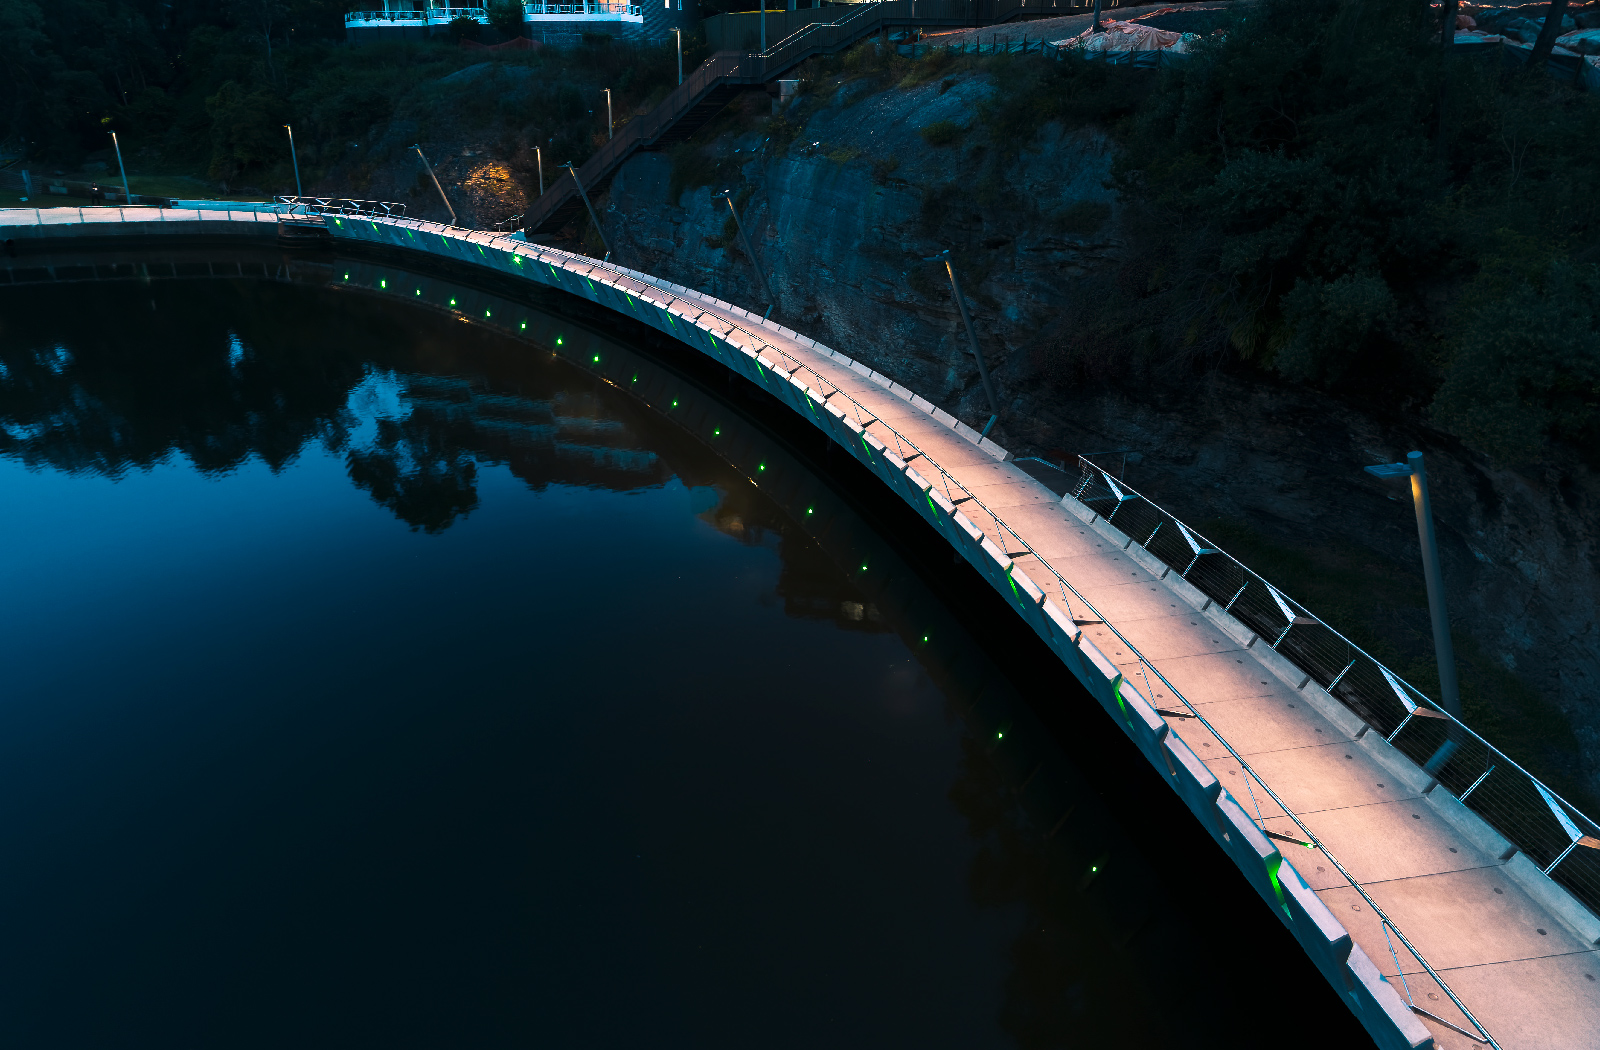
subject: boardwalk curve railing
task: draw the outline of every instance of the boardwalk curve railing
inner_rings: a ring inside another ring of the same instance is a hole
[[[1600,825],[1354,642],[1205,537],[1085,456],[1079,458],[1079,479],[1073,494],[1153,557],[1241,623],[1374,730],[1527,855],[1548,876],[1595,913],[1600,914]]]
[[[414,219],[355,219],[357,226],[408,231],[450,244],[486,256],[489,250],[505,253],[515,263],[523,259],[619,289],[631,287],[652,307],[717,333],[722,342],[753,357],[763,369],[783,375],[811,401],[827,404],[858,435],[894,457],[907,477],[919,477],[931,502],[975,536],[979,531],[969,513],[980,512],[994,522],[1002,556],[996,559],[1006,576],[1028,577],[1013,560],[1031,554],[1054,579],[1043,584],[1054,592],[1031,600],[1059,602],[1074,623],[1101,623],[1117,638],[1144,683],[1144,696],[1123,672],[1116,675],[1117,702],[1141,703],[1154,709],[1158,682],[1184,710],[1182,715],[1210,731],[1242,772],[1254,816],[1241,809],[1236,795],[1219,788],[1230,809],[1239,809],[1261,835],[1320,852],[1380,920],[1396,970],[1380,979],[1392,985],[1397,979],[1409,1009],[1498,1049],[1499,1045],[1435,967],[1350,870],[1237,749],[1141,650],[1016,529],[914,440],[810,364],[799,348],[808,347],[882,386],[983,447],[977,433],[864,365],[781,326],[766,324],[745,310],[643,273],[503,235],[466,230]],[[1397,944],[1411,955],[1476,1032],[1466,1031],[1418,1004],[1399,958]],[[1261,794],[1276,804],[1304,837],[1299,839],[1267,830],[1260,803]],[[1096,647],[1076,632],[1067,640],[1089,652]],[[774,331],[797,344],[794,352],[773,341]],[[266,221],[266,217],[243,214],[245,221]],[[351,224],[351,219],[332,218],[329,222]]]
[[[948,502],[960,508],[969,503],[983,511],[1015,544],[1007,544],[1009,554],[1020,546],[1052,574],[1059,599],[1074,618],[1103,623],[1139,663],[1140,674],[1145,680],[1147,702],[1157,695],[1151,684],[1152,677],[1186,708],[1186,717],[1197,721],[1223,745],[1245,776],[1257,827],[1268,837],[1320,852],[1367,904],[1384,929],[1407,1006],[1418,1013],[1498,1050],[1502,1048],[1448,983],[1355,876],[1230,742],[1141,651],[1012,526],[923,450],[915,441],[881,419],[876,413],[789,352],[762,336],[757,328],[723,316],[719,319],[763,351],[788,363],[787,369],[770,357],[762,358],[763,364],[792,378],[804,371],[818,400],[837,406],[844,403],[857,424],[887,447],[892,444],[901,461],[916,463],[924,479],[932,481]],[[1410,954],[1477,1031],[1467,1032],[1415,1002],[1394,945],[1396,941]],[[686,308],[703,313],[703,303],[683,298],[655,277],[543,245],[535,251],[647,283]],[[1252,781],[1306,836],[1301,841],[1266,830]],[[937,480],[922,472],[923,467],[931,468]],[[1086,618],[1073,613],[1073,606],[1088,614]]]

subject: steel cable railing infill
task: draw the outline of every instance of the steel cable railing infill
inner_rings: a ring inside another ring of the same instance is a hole
[[[1191,718],[1197,721],[1220,742],[1247,776],[1246,784],[1253,780],[1302,832],[1312,848],[1322,853],[1342,876],[1363,898],[1384,926],[1386,935],[1391,931],[1481,1035],[1484,1042],[1498,1050],[1503,1050],[1451,988],[1355,877],[1304,822],[1265,781],[1253,767],[1195,707],[1140,651],[1115,625],[1105,619],[1081,593],[1027,543],[1022,536],[906,436],[901,434],[832,382],[821,376],[782,348],[727,317],[715,315],[733,331],[739,331],[755,342],[795,363],[795,372],[803,368],[850,402],[873,422],[889,431],[899,441],[912,448],[924,462],[936,468],[942,477],[966,494],[962,502],[973,502],[1056,577],[1058,584],[1073,594],[1084,609],[1107,627],[1139,662],[1141,675],[1147,677],[1153,673],[1172,694],[1188,708]],[[627,278],[652,289],[702,314],[708,312],[701,304],[688,300],[644,275],[573,253],[515,241],[517,254],[528,248],[539,262],[546,253],[559,261],[571,260]],[[1444,1024],[1450,1024],[1415,1005],[1404,978],[1403,968],[1396,957],[1396,968],[1410,1007]],[[1258,819],[1265,823],[1256,804]]]
[[[1237,560],[1085,456],[1080,458],[1080,481],[1074,495],[1091,507],[1113,501],[1105,520],[1130,515],[1115,526],[1251,630],[1387,740],[1508,839],[1545,873],[1593,911],[1600,912],[1600,825],[1396,673]],[[1089,486],[1098,480],[1105,492],[1089,495]],[[1162,549],[1154,543],[1168,525]]]

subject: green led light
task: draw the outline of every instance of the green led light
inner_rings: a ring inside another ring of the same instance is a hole
[[[997,739],[1003,739],[1004,734],[1002,730],[1002,732],[996,732]]]
[[[758,465],[758,470],[763,472],[766,468],[764,463]]]
[[[1095,873],[1099,870],[1097,866],[1092,866],[1091,869],[1091,873]]]
[[[415,293],[417,297],[422,294],[420,289],[416,289]]]
[[[814,508],[807,507],[806,514],[809,516],[814,514]]]
[[[928,642],[929,638],[926,634],[922,637],[922,641],[925,645]]]
[[[453,307],[457,305],[457,301],[455,298],[451,298],[449,304]]]
[[[637,374],[634,374],[631,379],[631,382],[637,382],[638,378]]]
[[[714,428],[714,436],[720,436],[720,428]]]
[[[520,326],[522,330],[526,330],[527,326],[527,322],[523,321]]]
[[[487,318],[491,317],[491,313],[488,309],[485,312],[485,317]]]
[[[556,340],[556,345],[563,345],[563,339],[559,337]]]
[[[868,571],[868,566],[866,563],[862,563],[861,568],[862,572]]]
[[[345,273],[343,279],[347,281],[348,281],[349,277],[349,273]]]
[[[598,363],[600,360],[600,355],[594,355],[593,360],[594,363]]]
[[[380,279],[380,289],[386,289],[386,279]]]
[[[674,408],[678,407],[678,402],[677,400],[673,400],[671,404]]]

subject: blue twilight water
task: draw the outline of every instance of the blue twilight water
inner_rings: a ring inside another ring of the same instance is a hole
[[[833,546],[801,527],[815,507],[786,506],[667,418],[527,342],[317,289],[217,281],[0,291],[0,1045],[15,1047],[939,1047],[1247,1044],[1224,964],[1242,949],[1197,932],[1153,863],[1113,821],[989,658],[843,501],[827,507]],[[772,441],[729,407],[725,435],[765,450]],[[763,463],[793,480],[805,470],[774,444]],[[893,566],[868,587],[855,560]]]

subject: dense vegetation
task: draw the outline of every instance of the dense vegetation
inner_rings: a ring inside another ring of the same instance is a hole
[[[1600,459],[1600,119],[1600,99],[1544,75],[1500,64],[1498,57],[1445,56],[1428,0],[1263,0],[1228,16],[1186,65],[1161,71],[1031,55],[961,56],[942,51],[914,60],[865,46],[812,65],[810,81],[825,96],[843,79],[870,78],[886,89],[979,72],[997,88],[967,127],[931,125],[922,132],[930,147],[960,146],[951,183],[922,187],[934,223],[955,196],[994,209],[1027,208],[1011,191],[1011,166],[1048,122],[1104,127],[1119,142],[1122,258],[1119,266],[1087,280],[1073,306],[1043,329],[1033,349],[1044,376],[1070,386],[1087,379],[1181,383],[1198,369],[1230,367],[1258,370],[1374,407],[1419,414],[1502,463],[1526,463],[1553,441]],[[1099,230],[1103,215],[1031,215],[1030,221],[1086,236]]]
[[[504,147],[504,157],[536,142],[545,147],[547,164],[586,156],[605,135],[602,87],[612,88],[618,122],[665,93],[675,80],[675,59],[671,50],[593,43],[577,49],[494,54],[487,76],[451,74],[486,63],[485,52],[461,49],[458,39],[349,45],[343,42],[342,3],[335,0],[0,0],[0,83],[0,144],[61,167],[109,157],[109,131],[117,131],[135,171],[193,175],[281,192],[292,183],[284,124],[293,124],[306,188],[331,175],[339,192],[358,193],[374,168],[392,162],[414,141],[459,140],[467,134]]]
[[[1600,100],[1538,74],[1440,53],[1435,22],[1424,0],[1266,0],[1159,84],[1146,74],[1085,63],[1008,69],[991,119],[1015,141],[1026,125],[1094,105],[1126,146],[1118,174],[1131,208],[1135,250],[1078,322],[1046,346],[1047,367],[1059,374],[1120,367],[1172,374],[1230,359],[1373,403],[1414,408],[1498,460],[1525,461],[1556,440],[1593,456],[1600,447]]]

